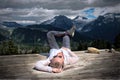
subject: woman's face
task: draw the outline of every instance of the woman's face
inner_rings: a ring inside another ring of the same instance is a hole
[[[55,57],[54,55],[53,59],[50,61],[54,63],[56,62],[60,62],[58,63],[62,64],[64,63],[64,57],[62,52],[58,53]]]

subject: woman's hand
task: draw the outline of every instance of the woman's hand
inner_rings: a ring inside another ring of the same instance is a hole
[[[59,73],[63,71],[62,69],[54,68],[52,70],[53,73]]]

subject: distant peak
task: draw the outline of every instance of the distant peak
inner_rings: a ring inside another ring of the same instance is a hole
[[[3,23],[17,23],[15,22],[3,21]]]
[[[73,19],[89,19],[87,17],[81,16],[77,16]]]
[[[17,23],[17,22],[4,21],[3,20],[2,25],[9,27],[21,27],[22,25]]]
[[[67,18],[67,17],[63,15],[60,15],[53,17],[57,19],[58,18]]]

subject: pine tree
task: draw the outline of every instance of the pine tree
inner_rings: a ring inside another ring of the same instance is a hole
[[[9,41],[3,41],[1,44],[1,49],[0,50],[1,50],[0,54],[3,55],[9,55],[14,54],[18,54],[18,48],[12,40],[7,40]]]
[[[116,48],[120,48],[120,32],[116,37],[115,39],[115,43],[114,44]]]

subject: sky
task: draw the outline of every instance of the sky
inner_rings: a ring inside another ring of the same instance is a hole
[[[99,16],[100,15],[104,14],[108,12],[120,13],[120,0],[0,0],[0,22],[7,21],[13,21],[17,22],[21,24],[38,24],[42,22],[52,18],[59,15],[64,15],[68,17],[69,18],[73,19],[77,16],[83,16],[89,18],[95,18]]]

